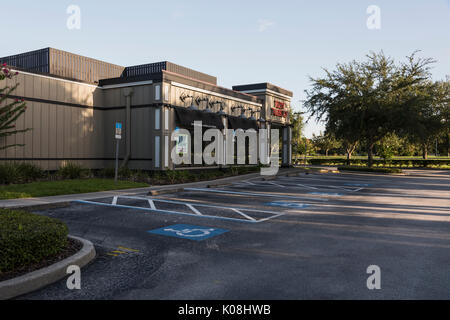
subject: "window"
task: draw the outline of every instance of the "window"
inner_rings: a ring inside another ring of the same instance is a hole
[[[155,110],[155,127],[154,125],[155,130],[160,130],[161,116],[161,109],[157,108]]]
[[[161,86],[159,85],[155,85],[155,100],[160,100],[161,98]]]
[[[168,85],[164,85],[164,101],[169,101],[169,87]]]
[[[159,168],[160,166],[160,136],[155,136],[155,155],[154,160],[155,168]]]

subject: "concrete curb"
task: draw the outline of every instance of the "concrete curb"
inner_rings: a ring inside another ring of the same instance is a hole
[[[82,249],[72,256],[69,257],[52,265],[12,279],[0,282],[0,300],[4,300],[13,298],[36,290],[46,286],[64,278],[67,274],[66,271],[68,266],[72,265],[76,265],[81,268],[90,262],[95,258],[96,254],[95,248],[90,241],[73,236],[68,237],[80,241],[83,245]]]
[[[65,202],[61,202],[42,204],[26,206],[20,206],[10,207],[6,209],[16,210],[35,211],[47,210],[57,208],[61,208],[69,206],[71,203],[71,201],[67,201]]]

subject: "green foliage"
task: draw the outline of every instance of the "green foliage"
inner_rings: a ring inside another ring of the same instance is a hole
[[[404,63],[396,64],[393,59],[381,52],[368,54],[366,61],[360,62],[355,61],[345,64],[337,64],[336,69],[332,72],[325,70],[326,76],[322,78],[310,78],[313,86],[311,90],[306,91],[307,97],[305,104],[312,116],[325,120],[327,131],[351,145],[357,142],[365,143],[368,154],[368,166],[372,165],[374,145],[389,133],[405,125],[404,120],[405,111],[415,108],[422,103],[422,88],[430,77],[430,64],[435,62],[431,59],[416,58],[414,52]]]
[[[378,155],[382,158],[386,160],[388,159],[392,159],[398,152],[401,147],[402,143],[401,139],[395,134],[393,133],[389,133],[384,137],[375,145],[377,152]]]
[[[292,131],[292,151],[294,155],[296,155],[300,153],[301,148],[303,148],[302,143],[304,142],[302,141],[303,135],[303,130],[305,125],[304,120],[302,113],[297,112],[293,113],[291,108],[289,115]]]
[[[102,191],[126,189],[133,188],[148,187],[149,183],[141,183],[129,181],[125,181],[119,180],[116,184],[113,179],[92,179],[57,180],[55,181],[44,181],[22,184],[0,185],[0,199],[10,199],[36,197],[50,196],[70,194],[85,193]]]
[[[408,105],[402,118],[403,122],[402,130],[409,138],[412,143],[416,143],[422,147],[423,158],[426,159],[428,155],[428,150],[434,141],[450,133],[450,120],[449,122],[450,108],[449,104],[450,98],[450,80],[448,79],[445,81],[434,82],[429,81],[422,85],[415,88],[416,103]]]
[[[410,167],[417,168],[445,168],[450,167],[450,159],[430,159],[426,160],[422,159],[386,159],[388,160],[380,159],[373,159],[373,166],[378,167],[397,167],[406,168]],[[342,158],[315,158],[311,159],[308,159],[308,162],[313,165],[327,165],[334,166],[345,165],[348,163],[346,159]],[[368,162],[368,159],[350,159],[350,165],[355,166],[367,166]]]
[[[384,173],[402,173],[402,170],[397,168],[381,168],[375,167],[377,168],[371,167],[361,167],[345,166],[342,166],[338,167],[339,172],[340,171],[352,171],[365,172]]]
[[[132,170],[127,167],[120,167],[118,171],[118,176],[122,179],[129,179],[132,175],[133,174]]]
[[[5,163],[0,165],[0,184],[23,183],[34,181],[43,177],[44,173],[40,168],[32,164],[24,163]]]
[[[97,175],[102,178],[114,178],[115,176],[115,168],[105,168],[98,171]]]
[[[19,73],[13,74],[7,66],[4,64],[0,68],[0,134],[0,138],[4,138],[19,133],[28,131],[31,129],[16,129],[15,121],[26,111],[26,104],[23,99],[14,98],[10,103],[7,101],[17,88],[19,83],[12,86],[4,85],[3,81],[6,79],[11,79]],[[23,144],[12,144],[8,145],[4,145],[0,146],[0,150],[1,150],[16,146],[23,146]]]
[[[327,156],[328,156],[328,152],[333,149],[337,149],[341,147],[342,145],[340,141],[336,139],[336,137],[331,133],[327,133],[325,134],[321,134],[317,136],[313,133],[312,143],[316,150],[320,150],[321,153],[326,155]]]
[[[70,162],[69,162],[64,165],[58,170],[58,174],[61,178],[66,179],[78,179],[82,177],[84,172],[86,171],[83,167],[77,164]]]
[[[67,241],[68,229],[65,224],[55,219],[26,212],[0,209],[0,273],[9,271],[35,263],[42,261],[46,258],[57,254],[67,247]]]

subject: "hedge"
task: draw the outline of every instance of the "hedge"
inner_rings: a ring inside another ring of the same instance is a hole
[[[375,167],[369,168],[371,167],[355,166],[339,166],[338,169],[340,171],[354,171],[367,172],[386,173],[402,173],[402,170],[398,168],[387,168]]]
[[[393,159],[389,160],[377,159],[373,159],[373,166],[378,167],[417,167],[415,168],[424,167],[437,167],[450,166],[450,159],[426,159],[428,160],[420,159]],[[313,159],[308,159],[308,162],[313,165],[348,165],[347,159],[343,158],[338,159],[320,158],[315,158]],[[350,166],[367,166],[368,159],[350,159]]]
[[[4,272],[12,271],[22,267],[41,262],[46,258],[56,255],[68,246],[68,228],[64,223],[55,219],[22,211],[0,209],[0,274]]]

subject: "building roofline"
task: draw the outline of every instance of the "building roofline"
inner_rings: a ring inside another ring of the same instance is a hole
[[[287,90],[280,87],[267,82],[262,83],[250,84],[232,86],[233,90],[239,91],[243,91],[264,90],[270,90],[276,93],[277,93],[291,97],[293,97],[293,92]]]

